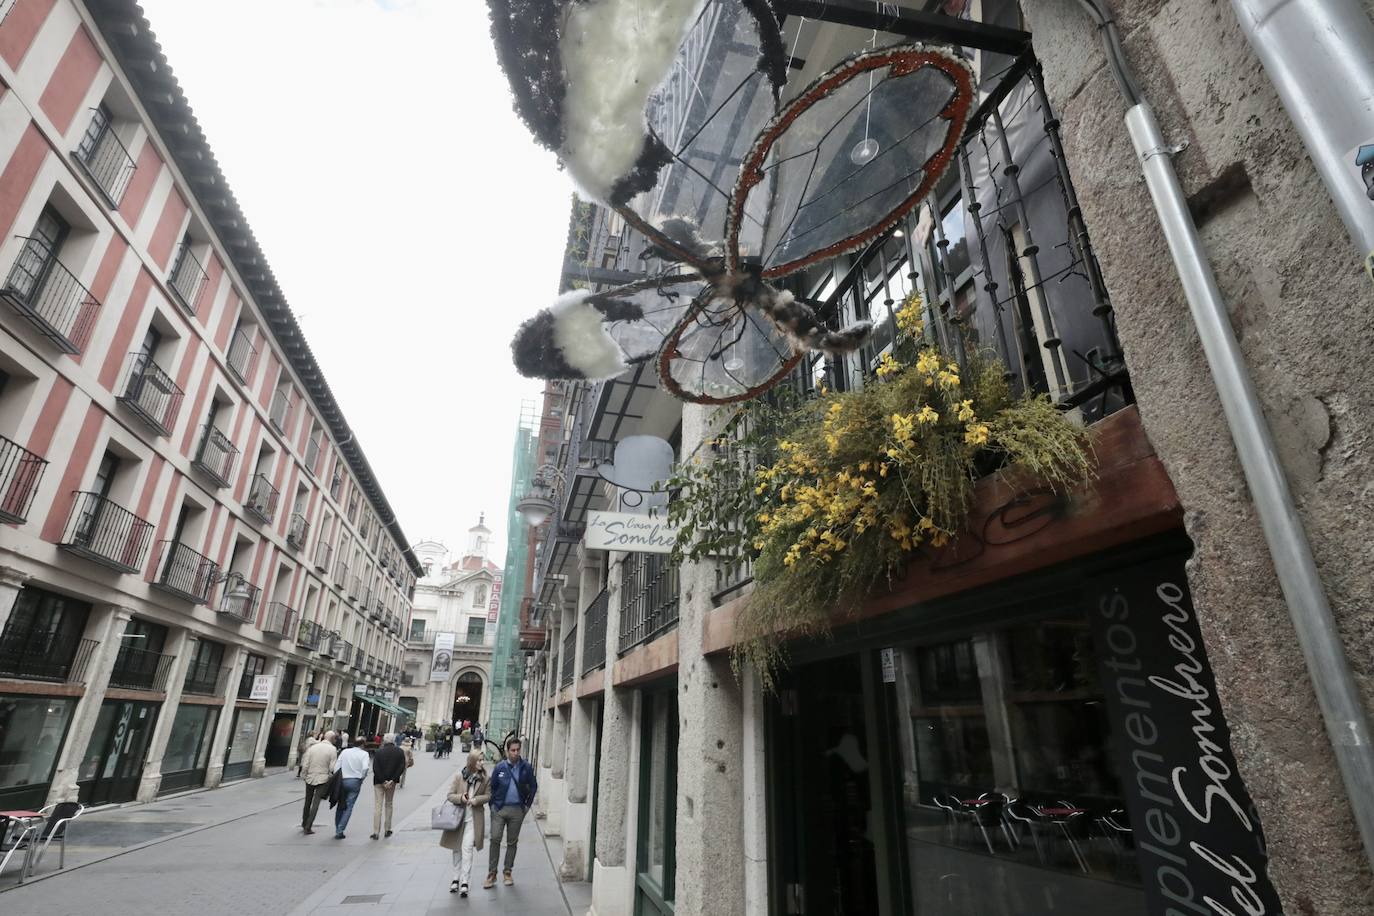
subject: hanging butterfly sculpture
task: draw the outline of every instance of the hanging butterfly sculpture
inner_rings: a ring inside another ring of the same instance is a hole
[[[866,321],[836,331],[826,327],[812,306],[774,283],[811,265],[869,244],[891,229],[926,197],[949,165],[975,93],[972,73],[963,60],[942,49],[910,44],[865,50],[841,62],[782,103],[789,60],[769,0],[489,0],[498,57],[512,85],[517,110],[539,142],[555,151],[584,196],[613,210],[650,242],[640,258],[655,267],[644,279],[606,291],[572,290],[522,325],[512,345],[517,370],[534,378],[611,379],[635,364],[655,359],[663,387],[686,402],[723,404],[755,397],[787,375],[807,351],[848,353],[863,345],[872,329]]]

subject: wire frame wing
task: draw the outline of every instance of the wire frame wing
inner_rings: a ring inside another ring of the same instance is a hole
[[[708,287],[699,294],[686,314],[665,341],[658,358],[659,375],[665,389],[682,400],[704,404],[727,404],[755,398],[785,377],[797,364],[802,356],[778,328],[756,309],[746,307]]]
[[[766,0],[709,0],[684,40],[667,77],[651,95],[646,110],[650,132],[663,143],[670,156],[652,188],[618,209],[627,222],[675,259],[702,269],[720,255],[738,165],[760,130],[777,112],[779,94],[786,77],[785,53],[777,23]],[[756,248],[763,236],[762,196],[746,214],[738,242]],[[657,227],[670,218],[682,219],[694,227],[702,245],[683,244],[680,238],[666,236]]]
[[[965,62],[943,50],[917,45],[901,45],[858,54],[829,71],[792,99],[763,130],[744,160],[732,200],[725,250],[729,259],[740,249],[750,223],[767,211],[760,252],[764,278],[777,278],[867,244],[891,228],[928,194],[950,163],[974,98],[973,75]]]
[[[628,364],[643,362],[656,356],[707,286],[700,276],[692,273],[640,281],[597,294],[596,299],[629,307],[627,313],[639,312],[638,317],[622,318],[608,317],[603,328],[623,351]],[[612,307],[606,310],[612,315],[619,313]]]

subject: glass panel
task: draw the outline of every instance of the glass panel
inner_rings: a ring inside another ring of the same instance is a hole
[[[83,781],[94,779],[97,775],[111,741],[112,733],[116,726],[121,705],[117,700],[102,704],[92,735],[78,769],[78,780]]]
[[[1051,618],[991,628],[957,640],[913,645],[898,651],[898,729],[903,732],[901,753],[906,843],[917,913],[947,916],[1034,916],[1144,913],[1145,902],[1097,673],[1097,661],[1086,616],[1067,612]]]
[[[235,726],[228,758],[226,762],[230,764],[248,762],[252,760],[263,715],[263,710],[239,710],[236,714]]]
[[[40,785],[50,782],[63,737],[75,707],[75,699],[36,697],[0,697],[0,789],[29,785]]]
[[[184,704],[178,708],[172,727],[167,749],[162,762],[163,774],[207,767],[210,745],[219,710],[215,707]]]

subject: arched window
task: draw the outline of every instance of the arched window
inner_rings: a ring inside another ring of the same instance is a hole
[[[478,585],[474,593],[473,604],[473,608],[481,608],[485,607],[487,600],[487,589],[485,585]]]

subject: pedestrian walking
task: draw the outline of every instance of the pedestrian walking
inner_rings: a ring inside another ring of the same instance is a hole
[[[340,773],[341,781],[339,802],[335,810],[336,839],[345,839],[345,831],[360,792],[363,781],[371,768],[371,759],[363,746],[365,739],[358,736],[352,746],[341,753],[334,765],[334,769]]]
[[[327,793],[332,773],[335,767],[337,754],[332,740],[335,736],[333,732],[323,734],[322,739],[312,744],[301,757],[301,767],[305,784],[305,796],[302,823],[302,829],[305,834],[313,834],[313,826],[321,798]]]
[[[374,791],[373,829],[370,838],[377,841],[384,824],[385,837],[391,837],[395,788],[405,773],[406,765],[405,753],[394,743],[394,736],[380,736],[382,742],[372,758],[372,768]]]
[[[513,868],[520,830],[526,813],[533,802],[537,791],[537,780],[532,766],[521,757],[522,744],[519,738],[512,737],[506,743],[506,757],[493,769],[490,780],[490,801],[492,828],[488,873],[483,887],[489,889],[495,886],[503,834],[507,840],[503,872],[505,886],[513,885]]]
[[[448,793],[448,801],[467,810],[459,830],[443,831],[439,844],[453,852],[454,873],[449,890],[463,898],[468,897],[470,877],[475,851],[483,849],[485,828],[485,809],[490,797],[488,776],[481,753],[473,750],[468,756],[465,767],[454,777]]]
[[[401,775],[398,785],[400,788],[404,788],[408,769],[414,765],[415,759],[413,750],[414,742],[413,738],[407,737],[404,741],[402,747],[405,756],[406,766]]]

